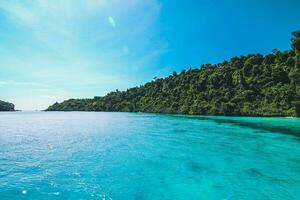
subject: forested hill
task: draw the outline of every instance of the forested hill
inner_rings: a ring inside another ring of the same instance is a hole
[[[0,111],[14,111],[14,104],[6,102],[0,100]]]
[[[270,54],[265,56],[258,54],[236,57],[232,58],[228,61],[214,65],[208,64],[202,66],[198,69],[191,69],[185,70],[178,74],[175,72],[171,75],[165,78],[159,78],[147,83],[143,86],[131,88],[126,91],[118,91],[112,92],[102,97],[96,97],[92,99],[73,99],[67,100],[61,103],[56,103],[48,108],[47,111],[115,111],[138,112],[171,113],[194,114],[221,115],[238,115],[261,116],[300,116],[300,31],[293,32],[292,45],[291,50],[282,52],[275,50]]]

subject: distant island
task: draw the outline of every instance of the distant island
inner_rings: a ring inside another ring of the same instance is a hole
[[[140,86],[121,91],[110,92],[106,96],[89,99],[70,99],[60,103],[56,103],[50,106],[46,111],[109,111],[132,112],[168,113],[185,114],[216,115],[245,116],[289,116],[300,117],[300,31],[293,32],[292,43],[292,49],[282,52],[275,49],[271,54],[267,55],[254,54],[232,58],[228,61],[217,64],[207,64],[203,65],[198,69],[192,69],[184,70],[178,74],[175,72],[171,75],[165,78],[156,78],[152,81]]]
[[[14,104],[8,102],[2,101],[0,99],[0,111],[15,111],[15,109],[13,108],[15,108]]]

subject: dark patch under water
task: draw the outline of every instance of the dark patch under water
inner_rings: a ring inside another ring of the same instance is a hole
[[[295,136],[300,137],[300,119],[293,119],[299,121],[298,130],[295,130],[288,127],[280,127],[275,124],[275,126],[271,124],[257,123],[249,121],[244,121],[236,119],[230,119],[230,117],[227,118],[229,119],[214,117],[207,117],[203,116],[199,117],[191,116],[193,117],[185,116],[187,118],[202,120],[211,120],[221,124],[223,123],[227,123],[239,126],[245,127],[262,130],[264,131],[275,132],[286,134],[294,135]],[[266,118],[262,118],[263,121]]]

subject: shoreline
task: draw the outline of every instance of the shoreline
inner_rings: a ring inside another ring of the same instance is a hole
[[[173,113],[168,113],[150,112],[135,112],[111,111],[82,111],[78,110],[70,111],[58,111],[60,110],[54,111],[41,110],[39,111],[29,111],[32,112],[92,112],[99,113],[97,112],[118,113],[136,113],[153,114],[171,115],[179,115],[196,116],[211,116],[228,117],[253,117],[270,118],[279,118],[296,119],[300,119],[300,117],[291,116],[277,115],[208,115],[210,114],[204,115],[191,114]],[[27,112],[25,111],[20,111],[23,112]]]
[[[244,118],[248,117],[261,118],[275,118],[294,119],[300,119],[300,117],[289,116],[273,115],[204,115],[190,114],[170,113],[165,113],[145,112],[133,112],[113,111],[56,111],[38,110],[17,110],[13,111],[0,111],[0,113],[14,113],[18,112],[29,113],[39,113],[43,112],[46,113],[50,112],[49,113],[53,112],[53,113],[57,112],[66,113],[74,113],[78,112],[89,113],[133,113],[140,114],[138,113],[145,114],[154,114],[165,115],[181,116],[186,116],[193,117],[191,116],[198,117],[231,117]]]

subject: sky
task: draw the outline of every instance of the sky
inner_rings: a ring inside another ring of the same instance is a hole
[[[122,90],[143,84],[155,77],[164,77],[175,71],[179,72],[184,69],[197,67],[207,63],[218,63],[236,56],[254,53],[268,54],[275,48],[282,50],[290,49],[291,32],[300,29],[300,0],[294,0],[146,0],[6,0],[0,0],[0,99],[14,103],[17,109],[26,110],[41,110],[46,108],[51,104],[71,98],[90,98],[96,96],[102,96],[109,92],[117,89]]]

